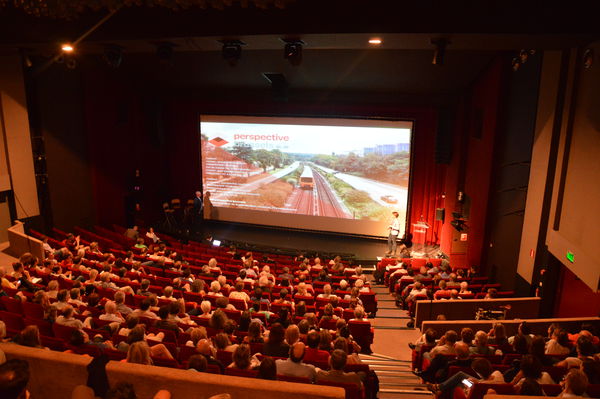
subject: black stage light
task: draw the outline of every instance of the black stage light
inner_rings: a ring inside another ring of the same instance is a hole
[[[434,53],[432,61],[432,64],[442,66],[445,60],[445,55],[446,47],[451,43],[447,39],[441,38],[436,39],[432,39],[430,43],[434,45]]]
[[[451,225],[459,232],[464,230],[466,226],[465,227],[465,222],[462,220],[453,220],[452,222],[451,220]]]
[[[156,44],[156,54],[160,62],[166,63],[170,63],[173,53],[175,45],[173,43],[167,42],[161,42]]]
[[[224,40],[220,42],[223,44],[222,49],[222,54],[223,58],[227,61],[230,66],[235,66],[241,57],[242,48],[246,43],[236,39],[234,40]]]
[[[302,49],[305,44],[302,40],[296,39],[280,39],[285,43],[284,50],[284,58],[288,60],[291,65],[297,66],[301,64],[302,60]]]
[[[103,58],[109,67],[116,69],[121,65],[122,61],[122,47],[117,45],[112,44],[108,45],[104,48]]]

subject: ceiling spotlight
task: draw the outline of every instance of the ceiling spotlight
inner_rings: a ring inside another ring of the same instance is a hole
[[[234,40],[224,40],[220,42],[223,44],[222,49],[222,57],[227,61],[230,66],[235,66],[241,57],[242,48],[246,43],[236,39]]]
[[[593,65],[594,61],[594,53],[593,49],[589,48],[585,50],[583,57],[583,64],[585,69],[591,69]]]
[[[527,50],[523,49],[522,49],[519,54],[519,56],[521,64],[523,64],[527,62],[529,56],[529,52]]]
[[[122,61],[122,47],[115,45],[107,45],[104,49],[103,58],[109,67],[116,69],[121,65]]]
[[[514,57],[511,62],[511,66],[513,71],[516,72],[520,68],[521,64],[521,59],[518,57]]]
[[[432,39],[430,43],[434,45],[434,53],[432,61],[432,64],[442,66],[444,63],[445,53],[447,45],[451,43],[442,37],[438,39]]]
[[[61,46],[62,51],[66,53],[69,53],[74,51],[74,47],[70,44],[68,43],[66,43]]]
[[[381,45],[382,43],[382,39],[378,38],[372,38],[368,40],[368,43],[374,45]]]
[[[170,63],[173,53],[175,45],[173,43],[167,42],[161,42],[156,44],[156,53],[157,57],[161,63]]]
[[[65,66],[69,69],[75,69],[77,66],[77,60],[73,57],[66,57],[65,62]]]
[[[302,49],[305,44],[302,40],[296,39],[280,39],[285,42],[284,51],[284,58],[288,60],[290,64],[296,66],[301,64],[302,58]]]

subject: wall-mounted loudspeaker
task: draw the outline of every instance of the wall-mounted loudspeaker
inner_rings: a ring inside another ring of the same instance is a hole
[[[436,208],[435,219],[437,221],[444,221],[445,213],[445,209],[443,208]]]

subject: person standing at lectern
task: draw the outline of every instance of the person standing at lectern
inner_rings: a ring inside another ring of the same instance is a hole
[[[199,232],[203,217],[203,203],[202,194],[199,190],[195,192],[195,197],[193,201],[193,232]]]
[[[397,240],[400,230],[400,226],[398,216],[399,218],[399,213],[395,211],[393,213],[393,217],[388,227],[389,231],[388,240],[388,252],[385,254],[388,255],[395,254],[397,247]]]

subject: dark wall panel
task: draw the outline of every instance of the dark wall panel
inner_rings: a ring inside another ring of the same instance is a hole
[[[533,56],[515,72],[508,72],[505,88],[506,92],[499,124],[499,130],[495,144],[493,176],[490,189],[485,251],[483,262],[494,277],[505,289],[515,289],[515,278],[518,260],[526,199],[537,106],[541,60],[540,53]],[[518,290],[527,291],[521,283]]]

